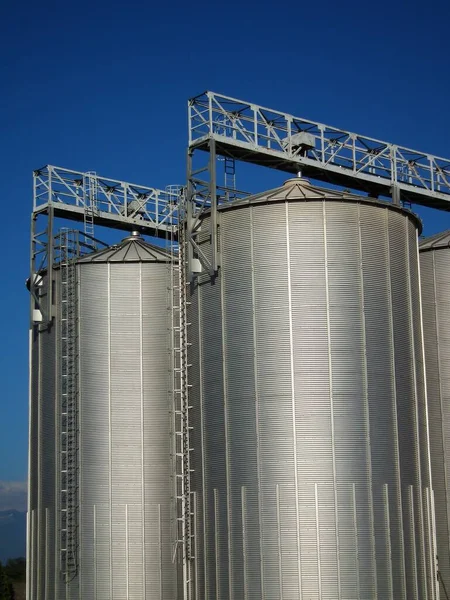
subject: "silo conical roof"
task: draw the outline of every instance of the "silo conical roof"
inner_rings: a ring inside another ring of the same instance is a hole
[[[286,180],[283,185],[273,189],[232,202],[233,206],[244,204],[251,203],[291,200],[316,200],[325,199],[334,200],[351,199],[360,200],[365,198],[348,192],[318,187],[314,185],[308,180],[301,177]],[[220,207],[226,207],[226,204]]]
[[[420,234],[422,230],[422,224],[420,219],[416,214],[402,206],[393,204],[391,201],[353,193],[347,190],[339,190],[321,187],[313,184],[307,179],[300,177],[295,177],[287,180],[279,187],[230,202],[224,202],[219,206],[219,210],[230,210],[250,205],[297,201],[321,201],[354,202],[388,207],[396,211],[409,214],[415,221]]]
[[[80,263],[113,263],[136,262],[170,262],[170,256],[168,252],[162,248],[148,243],[138,235],[134,233],[123,240],[118,244],[85,256],[78,261]]]
[[[419,242],[419,247],[420,251],[432,250],[437,249],[446,248],[450,247],[450,230],[447,230],[425,238]]]

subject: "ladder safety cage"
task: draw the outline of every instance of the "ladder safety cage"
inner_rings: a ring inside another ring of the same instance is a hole
[[[295,174],[301,172],[304,176],[361,190],[374,195],[385,195],[391,197],[398,189],[398,201],[405,201],[450,211],[450,160],[414,150],[278,111],[208,91],[188,101],[189,122],[189,146],[191,150],[198,149],[209,151],[209,141],[215,139],[218,154]]]
[[[174,439],[173,449],[174,453],[174,489],[176,513],[174,558],[178,553],[182,566],[183,576],[183,600],[193,600],[194,581],[193,580],[195,556],[193,551],[195,532],[194,526],[195,510],[191,488],[191,429],[189,419],[190,407],[189,403],[188,360],[188,345],[187,288],[186,267],[185,206],[185,190],[180,186],[176,189],[169,185],[168,192],[177,195],[177,215],[169,237],[170,265],[170,284],[172,361],[172,400]]]
[[[67,584],[76,576],[78,569],[78,506],[79,500],[78,485],[78,332],[76,267],[75,261],[79,253],[78,231],[63,228],[57,237],[59,241],[60,297],[60,333],[61,337],[60,352],[60,480],[60,566],[63,579]]]
[[[97,213],[98,182],[95,172],[88,172],[83,175],[84,209],[84,231],[86,235],[94,236],[94,227],[95,225],[94,220]],[[95,249],[94,245],[93,249]]]

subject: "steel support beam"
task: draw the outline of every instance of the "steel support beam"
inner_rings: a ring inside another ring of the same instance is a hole
[[[295,174],[301,171],[303,176],[365,192],[371,195],[390,197],[393,189],[396,203],[406,202],[450,211],[450,160],[347,131],[208,91],[190,100],[188,105],[189,119],[189,146],[191,150],[198,149],[209,151],[211,140],[215,140],[215,151],[219,155]]]

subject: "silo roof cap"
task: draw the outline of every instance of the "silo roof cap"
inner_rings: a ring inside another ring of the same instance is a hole
[[[138,262],[170,262],[170,255],[164,248],[149,244],[140,237],[134,231],[131,235],[118,244],[105,249],[85,256],[78,261],[80,263],[115,263]]]
[[[295,177],[285,181],[283,185],[274,189],[229,202],[225,202],[219,205],[219,210],[224,211],[256,204],[267,204],[272,202],[309,201],[325,201],[354,202],[380,206],[408,215],[414,222],[420,233],[422,229],[422,224],[420,218],[413,212],[401,206],[396,205],[389,201],[353,193],[347,190],[339,190],[321,187],[312,184],[309,180],[302,177]]]
[[[446,230],[446,231],[438,233],[432,236],[427,237],[419,241],[419,250],[422,251],[438,249],[446,248],[450,247],[450,230]]]
[[[233,202],[234,205],[266,201],[268,202],[273,201],[291,200],[322,199],[336,200],[349,199],[361,200],[361,196],[344,191],[323,188],[313,185],[309,180],[302,177],[297,177],[286,180],[283,185],[274,189],[250,196],[246,198]]]

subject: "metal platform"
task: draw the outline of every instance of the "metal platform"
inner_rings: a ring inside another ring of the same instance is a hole
[[[172,225],[172,218],[177,198],[171,198],[170,192],[103,177],[90,172],[84,173],[48,165],[34,172],[33,215],[48,213],[52,208],[54,216],[86,223],[86,216],[97,225],[128,231],[139,229],[154,237],[164,237],[167,231]],[[86,233],[92,234],[92,230]]]
[[[209,151],[211,139],[215,141],[215,152],[220,155],[295,174],[301,172],[303,176],[325,182],[363,191],[373,196],[386,195],[398,202],[408,202],[448,211],[450,207],[450,160],[350,132],[306,119],[208,91],[189,100],[189,147],[191,152],[198,149]]]

